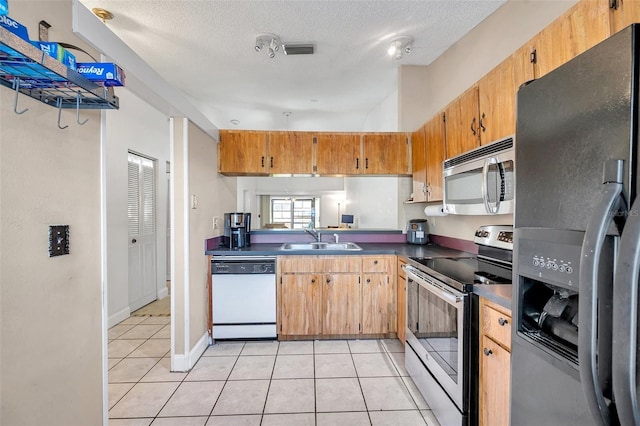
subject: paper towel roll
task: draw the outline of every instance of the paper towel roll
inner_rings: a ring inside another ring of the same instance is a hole
[[[425,215],[430,217],[437,216],[445,216],[449,214],[443,211],[443,205],[429,205],[425,207],[424,211]]]

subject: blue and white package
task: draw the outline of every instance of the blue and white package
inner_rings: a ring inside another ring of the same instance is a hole
[[[71,69],[76,70],[76,60],[75,55],[71,54],[64,48],[57,43],[51,42],[46,42],[32,41],[31,43],[50,56],[58,60]]]
[[[125,75],[122,69],[117,65],[113,63],[97,63],[77,63],[76,72],[82,75],[89,80],[101,85],[109,87],[110,86],[124,86],[125,82]]]
[[[4,16],[8,15],[8,0],[0,0],[0,16]]]
[[[28,32],[26,27],[8,16],[0,13],[0,26],[6,29],[24,40],[29,41]]]

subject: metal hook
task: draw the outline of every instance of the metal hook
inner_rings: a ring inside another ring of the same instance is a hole
[[[26,108],[19,112],[17,108],[19,92],[20,84],[20,78],[18,77],[14,79],[13,84],[15,92],[14,107],[14,112],[19,115],[20,115],[26,112],[30,108]]]
[[[79,114],[80,108],[81,98],[82,96],[80,91],[77,92],[76,109],[77,122],[79,125],[83,125],[86,124],[89,119],[87,118],[81,122],[80,123],[80,118]]]
[[[60,97],[58,97],[56,103],[56,105],[58,109],[58,120],[57,124],[59,129],[65,129],[69,126],[68,125],[62,126],[60,124],[61,118],[62,102],[62,98]]]

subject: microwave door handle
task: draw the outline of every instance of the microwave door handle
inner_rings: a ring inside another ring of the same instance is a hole
[[[491,165],[498,164],[497,158],[493,157],[485,160],[483,168],[483,178],[482,193],[486,211],[490,214],[497,214],[500,202],[499,196],[496,202],[494,207],[491,206],[491,202],[489,198],[489,169]]]
[[[637,366],[638,322],[638,294],[640,262],[640,215],[630,216],[625,225],[619,248],[619,254],[616,264],[613,292],[614,296],[613,311],[612,378],[614,396],[618,413],[620,424],[640,424],[640,410],[638,406],[638,399],[636,375]],[[631,211],[636,212],[640,209],[640,197],[635,201]]]
[[[587,402],[591,412],[598,423],[602,425],[609,425],[611,421],[609,410],[600,385],[597,365],[598,297],[599,289],[598,280],[600,259],[608,228],[614,217],[611,213],[624,208],[622,176],[623,160],[610,160],[605,163],[605,182],[602,187],[602,197],[595,206],[585,232],[581,253],[581,259],[579,271],[579,279],[580,287],[578,299],[579,310],[578,351],[580,379]],[[607,179],[609,171],[615,169],[616,178],[612,180]]]

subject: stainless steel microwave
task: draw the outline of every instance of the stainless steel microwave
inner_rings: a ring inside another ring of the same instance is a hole
[[[514,193],[515,185],[515,164],[514,137],[509,137],[478,148],[444,161],[443,166],[443,176],[444,212],[449,214],[468,215],[488,215],[513,213],[515,201]]]

